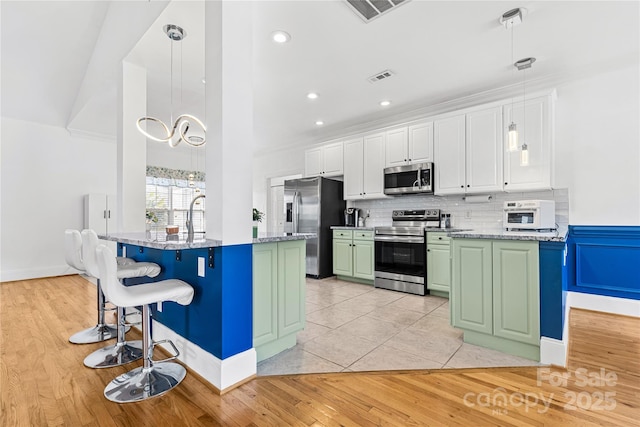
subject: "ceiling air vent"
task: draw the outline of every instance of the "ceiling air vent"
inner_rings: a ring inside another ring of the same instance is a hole
[[[375,83],[393,76],[395,74],[390,70],[386,70],[381,72],[380,72],[368,78],[369,83]]]
[[[346,2],[358,16],[360,16],[365,22],[369,22],[381,15],[386,13],[400,5],[409,1],[410,0],[345,0]]]

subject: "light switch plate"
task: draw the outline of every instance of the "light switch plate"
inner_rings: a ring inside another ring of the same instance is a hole
[[[203,257],[198,257],[198,276],[201,277],[205,277],[205,258]]]

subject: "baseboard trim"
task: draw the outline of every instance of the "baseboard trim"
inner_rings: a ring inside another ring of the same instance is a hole
[[[153,325],[154,340],[170,339],[174,343],[180,352],[178,359],[199,376],[211,384],[222,394],[240,385],[257,374],[257,355],[254,348],[245,351],[225,359],[221,360],[204,350],[196,344],[187,340],[162,324],[154,320]]]
[[[53,277],[77,274],[82,273],[65,264],[63,265],[38,268],[34,268],[10,270],[4,270],[0,271],[0,282],[7,282]]]
[[[541,336],[540,345],[540,362],[543,364],[553,365],[561,367],[566,367],[567,351],[567,347],[563,341]]]

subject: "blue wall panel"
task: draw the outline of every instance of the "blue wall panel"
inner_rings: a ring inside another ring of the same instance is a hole
[[[126,244],[127,256],[139,261],[155,262],[162,266],[161,275],[154,279],[137,279],[128,281],[127,285],[132,284],[174,278],[183,280],[193,286],[195,291],[194,298],[190,305],[184,306],[171,302],[163,304],[161,313],[154,305],[152,312],[155,319],[219,359],[224,359],[252,348],[252,245],[225,246],[213,248],[213,268],[208,266],[209,248],[191,249],[178,251],[155,249]],[[197,264],[199,256],[205,259],[205,277],[198,277],[197,272]]]
[[[570,291],[634,299],[640,299],[640,226],[570,226],[569,239],[568,270],[568,290]]]

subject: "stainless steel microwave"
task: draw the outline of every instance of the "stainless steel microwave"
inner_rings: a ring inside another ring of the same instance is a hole
[[[427,193],[433,193],[433,163],[429,162],[401,166],[384,168],[384,194],[393,195],[404,194]]]

